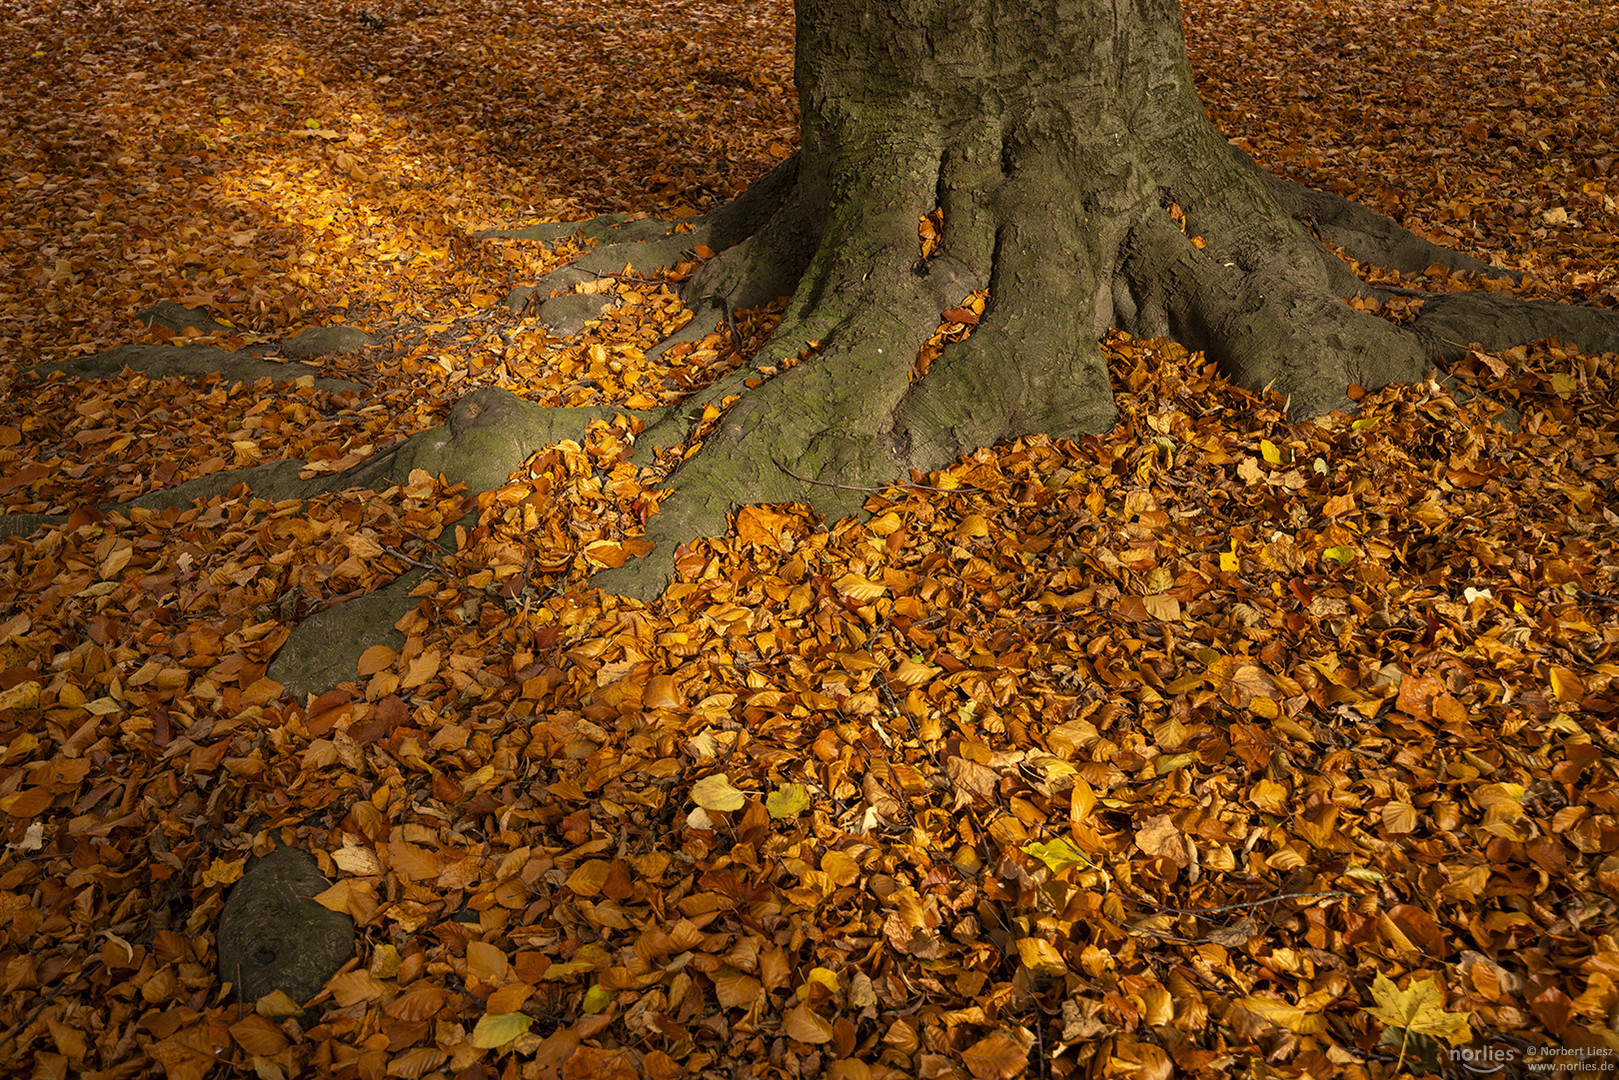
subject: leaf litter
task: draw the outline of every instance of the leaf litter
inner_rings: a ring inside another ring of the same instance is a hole
[[[165,512],[88,509],[219,470],[289,457],[333,470],[439,421],[460,392],[496,384],[549,404],[661,405],[744,363],[779,319],[779,304],[651,362],[645,350],[691,317],[667,287],[694,267],[640,268],[605,283],[619,304],[568,343],[493,302],[581,249],[471,240],[478,228],[620,210],[676,218],[716,206],[792,149],[789,5],[397,5],[360,20],[344,5],[223,2],[92,9],[73,21],[30,3],[3,12],[9,202],[0,211],[0,340],[7,354],[0,434],[7,511],[72,513],[66,525],[0,544],[0,948],[4,1053],[36,1074],[205,1076],[222,1061],[262,1076],[584,1076],[779,1073],[801,1076],[1394,1075],[1439,1044],[1610,1048],[1619,974],[1616,761],[1615,360],[1549,343],[1466,359],[1457,380],[1363,393],[1357,414],[1289,424],[1282,401],[1240,391],[1171,341],[1107,339],[1121,423],[1101,439],[1019,439],[870,495],[866,522],[818,523],[803,506],[743,507],[726,537],[683,547],[674,585],[650,607],[588,591],[587,574],[631,557],[677,447],[646,471],[625,462],[631,430],[598,423],[475,500],[420,473],[392,489],[278,504],[243,493]],[[1519,293],[1614,307],[1616,24],[1603,6],[1470,3],[1432,7],[1187,4],[1191,52],[1211,115],[1273,169],[1362,199],[1418,231],[1527,273]],[[361,952],[315,1002],[237,1002],[215,975],[214,929],[227,889],[275,839],[312,850],[333,886],[317,899],[356,918]],[[230,329],[194,343],[266,346],[309,322],[362,325],[382,344],[320,362],[361,391],[123,375],[90,383],[22,368],[164,335],[129,315],[165,297],[207,306]],[[264,672],[297,620],[421,565],[432,566],[396,647],[373,647],[352,684],[299,703]],[[917,356],[919,370],[973,324],[983,297],[966,297]],[[1445,274],[1368,279],[1442,292]]]

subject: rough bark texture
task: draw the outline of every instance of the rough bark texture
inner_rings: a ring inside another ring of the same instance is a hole
[[[1347,388],[1414,380],[1479,340],[1498,347],[1556,333],[1592,347],[1619,347],[1619,319],[1604,313],[1483,297],[1437,298],[1409,330],[1352,310],[1342,297],[1372,292],[1314,238],[1312,229],[1364,261],[1411,271],[1438,262],[1456,269],[1489,270],[1352,203],[1267,176],[1208,123],[1194,90],[1176,0],[1129,0],[866,4],[854,0],[800,0],[796,75],[801,96],[802,152],[760,186],[779,198],[746,197],[749,236],[706,266],[687,296],[726,295],[734,308],[792,292],[787,314],[756,366],[776,366],[815,340],[821,353],[748,392],[746,368],[644,433],[642,445],[682,442],[700,406],[742,393],[701,451],[671,479],[676,492],[649,526],[656,554],[596,578],[607,589],[648,597],[663,586],[674,542],[724,531],[726,510],[738,504],[803,499],[834,518],[857,510],[862,488],[936,468],[975,447],[1036,430],[1064,436],[1107,429],[1115,415],[1099,339],[1110,326],[1203,349],[1243,386],[1280,389],[1298,416],[1349,406]],[[986,287],[989,305],[970,339],[951,348],[914,382],[910,363],[945,309]],[[920,258],[916,223],[936,208],[943,209],[944,243],[931,258]],[[591,254],[604,265],[640,260],[617,244]],[[1171,219],[1170,205],[1184,208],[1184,228]]]

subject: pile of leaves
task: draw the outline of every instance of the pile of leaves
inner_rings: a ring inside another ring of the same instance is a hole
[[[283,503],[238,496],[162,512],[94,508],[215,470],[294,456],[331,471],[441,419],[460,392],[491,384],[555,405],[665,403],[741,363],[773,329],[779,308],[737,313],[736,327],[649,362],[644,350],[690,316],[666,286],[691,268],[635,268],[602,322],[566,343],[493,302],[581,249],[473,241],[476,229],[617,210],[679,218],[725,201],[792,148],[791,7],[780,2],[341,5],[320,0],[60,6],[0,4],[0,77],[9,87],[0,139],[8,198],[0,202],[0,494],[9,512],[69,512],[66,524],[0,543],[0,1047],[18,1074],[201,1077],[225,1064],[261,1076],[635,1076],[1393,1075],[1485,1047],[1513,1058],[1616,1048],[1619,874],[1617,356],[1582,355],[1554,342],[1466,359],[1457,381],[1360,392],[1359,412],[1292,424],[1279,400],[1238,390],[1174,342],[1109,336],[1119,426],[1076,443],[1031,436],[869,495],[869,520],[823,523],[798,506],[742,508],[727,536],[683,547],[676,582],[651,606],[591,591],[588,573],[631,557],[660,477],[626,462],[627,429],[597,424],[476,498],[421,473],[396,488]],[[1191,52],[1212,116],[1273,169],[1359,197],[1434,238],[1528,273],[1521,293],[1616,307],[1618,19],[1607,5],[1486,0],[1436,6],[1187,3]],[[360,954],[313,1002],[239,1001],[215,973],[217,916],[249,858],[281,841],[314,852],[333,886],[318,898],[359,924]],[[158,336],[132,316],[162,298],[204,305],[233,328],[211,344],[271,342],[310,322],[360,324],[382,344],[323,363],[361,390],[122,376],[89,383],[26,368]],[[372,648],[352,684],[299,702],[264,672],[297,620],[423,564],[431,568],[399,648]],[[1434,291],[1460,286],[1437,272],[1383,282]]]

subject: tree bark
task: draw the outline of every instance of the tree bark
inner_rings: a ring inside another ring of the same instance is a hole
[[[1040,430],[1061,437],[1106,430],[1116,416],[1100,339],[1111,326],[1145,337],[1167,335],[1206,353],[1243,387],[1278,389],[1300,417],[1349,407],[1348,388],[1420,380],[1436,361],[1459,355],[1456,301],[1435,305],[1435,322],[1403,328],[1351,309],[1344,296],[1373,293],[1311,234],[1317,229],[1374,264],[1437,263],[1477,270],[1484,264],[1431,244],[1373,213],[1266,175],[1207,121],[1192,82],[1177,0],[957,0],[948,4],[925,1],[799,0],[796,59],[802,150],[759,185],[771,198],[743,196],[726,221],[747,237],[706,265],[686,289],[687,298],[721,296],[735,309],[792,294],[783,322],[753,364],[692,399],[641,435],[640,445],[684,442],[702,408],[741,395],[703,446],[671,479],[674,493],[648,527],[657,554],[596,576],[602,587],[648,598],[663,587],[674,542],[724,532],[726,511],[737,504],[805,500],[831,518],[856,513],[868,488],[937,468],[979,445]],[[1562,308],[1559,316],[1522,308],[1512,329],[1530,338],[1577,331],[1593,346],[1619,345],[1619,318],[1589,309]],[[939,325],[941,313],[983,288],[988,305],[968,340],[952,345],[920,378],[912,370],[918,347]],[[943,241],[925,256],[918,241],[919,220],[941,210]],[[602,263],[645,262],[613,245]],[[1480,311],[1500,323],[1504,301],[1491,297]],[[815,354],[788,368],[812,342]]]

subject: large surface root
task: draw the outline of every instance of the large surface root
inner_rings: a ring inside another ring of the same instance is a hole
[[[891,175],[859,176],[861,189],[829,212],[793,157],[730,205],[685,226],[622,217],[490,234],[551,240],[582,231],[600,246],[535,286],[553,303],[583,281],[671,264],[701,246],[716,253],[679,289],[694,318],[661,347],[727,328],[733,311],[791,295],[780,326],[754,359],[674,406],[643,413],[634,458],[646,465],[659,448],[685,447],[687,460],[667,479],[673,491],[647,523],[653,554],[596,575],[593,585],[648,600],[664,589],[679,543],[724,532],[731,509],[746,504],[805,502],[830,519],[858,513],[870,493],[1003,439],[1036,432],[1070,436],[1107,429],[1116,415],[1098,336],[1110,323],[1142,336],[1170,335],[1207,353],[1250,389],[1273,384],[1299,416],[1347,406],[1346,388],[1415,380],[1476,344],[1491,351],[1554,336],[1588,349],[1619,350],[1619,313],[1471,293],[1426,296],[1414,322],[1404,328],[1356,311],[1340,300],[1363,285],[1313,237],[1328,239],[1364,262],[1411,271],[1437,262],[1456,269],[1490,269],[1421,239],[1363,208],[1237,167],[1215,186],[1191,176],[1150,198],[1131,187],[1112,189],[1035,227],[990,199],[964,199],[954,179],[986,172],[982,163],[917,152]],[[463,396],[442,426],[419,434],[343,473],[301,479],[298,461],[205,477],[116,507],[154,510],[225,495],[241,484],[260,497],[278,500],[406,482],[416,468],[479,492],[500,486],[533,452],[631,409],[540,407],[499,389],[482,389]],[[320,692],[351,676],[359,653],[396,635],[393,625],[412,606],[418,571],[361,600],[328,608],[296,629],[269,673],[298,695]],[[973,290],[988,290],[989,301],[971,335],[945,349],[926,370],[915,366],[918,347]],[[916,221],[929,212],[934,185],[941,208],[956,207],[943,249],[918,258]],[[0,535],[17,534],[59,518],[0,517]],[[690,441],[716,409],[721,415],[694,454]],[[1096,233],[1081,230],[1104,204],[1108,221]],[[1166,211],[1170,198],[1188,204],[1181,225]]]
[[[1487,263],[1419,237],[1390,219],[1339,195],[1314,189],[1265,173],[1263,174],[1272,194],[1289,215],[1309,227],[1318,237],[1343,249],[1353,259],[1403,273],[1417,273],[1436,263],[1454,271],[1467,271],[1517,281],[1522,275]]]
[[[1541,339],[1556,338],[1575,345],[1586,352],[1619,352],[1619,312],[1540,300],[1528,301],[1493,293],[1461,292],[1426,296],[1410,330],[1422,340],[1433,364],[1448,364],[1460,359],[1475,345],[1486,352],[1498,352]]]
[[[919,272],[910,226],[925,206],[869,197],[880,188],[915,189],[874,173],[859,181],[869,196],[844,199],[824,222],[814,217],[799,187],[771,189],[781,202],[753,234],[706,265],[682,293],[698,312],[685,336],[710,331],[720,320],[701,300],[758,303],[792,287],[785,320],[755,360],[652,421],[637,443],[637,457],[687,442],[706,408],[727,410],[719,425],[668,480],[673,491],[647,525],[654,554],[596,575],[594,585],[647,600],[664,588],[678,543],[725,530],[729,510],[751,503],[806,501],[830,519],[858,512],[868,492],[1005,438],[1037,431],[1065,435],[1104,430],[1115,416],[1097,329],[1110,322],[1144,336],[1167,334],[1208,353],[1242,386],[1277,388],[1298,417],[1351,407],[1348,389],[1421,379],[1436,362],[1461,356],[1472,341],[1497,349],[1548,335],[1612,348],[1613,314],[1471,294],[1431,298],[1413,326],[1401,327],[1355,310],[1342,299],[1357,292],[1376,293],[1317,241],[1325,238],[1368,263],[1416,271],[1433,264],[1491,273],[1484,263],[1439,247],[1354,204],[1250,171],[1247,158],[1232,149],[1235,167],[1212,187],[1202,176],[1160,189],[1189,202],[1184,229],[1159,206],[1142,203],[1113,231],[1080,236],[1071,225],[1087,215],[1054,213],[1040,228],[998,218],[987,200],[961,200],[949,173],[966,165],[940,158],[940,199],[962,208],[959,222],[946,218],[950,243]],[[989,304],[971,337],[947,349],[920,379],[900,376],[941,309],[987,285]],[[636,243],[607,245],[601,264],[621,266],[644,250]],[[926,170],[917,153],[895,172]],[[794,366],[810,341],[820,350]],[[800,246],[818,236],[813,259]]]

